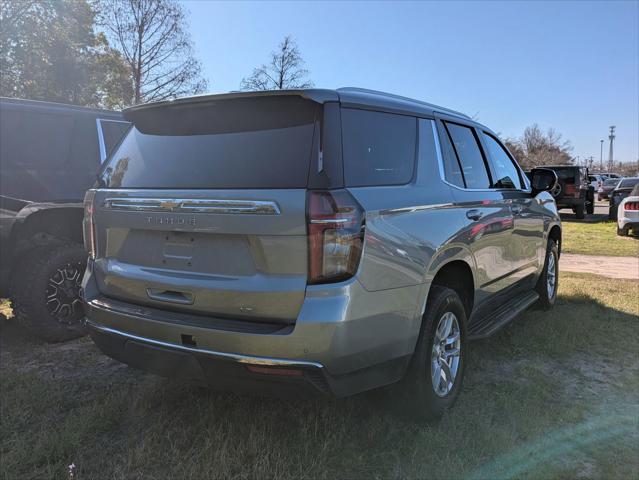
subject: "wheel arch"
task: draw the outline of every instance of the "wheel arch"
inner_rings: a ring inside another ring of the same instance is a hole
[[[562,235],[562,231],[560,226],[556,224],[550,228],[548,235],[548,238],[556,242],[557,244],[558,249],[558,253],[559,257],[561,255]]]
[[[424,312],[428,305],[428,300],[434,285],[450,288],[458,293],[464,304],[467,318],[469,318],[473,310],[475,298],[475,284],[472,267],[465,261],[461,259],[455,259],[441,265],[436,272],[431,283],[427,297]]]
[[[11,232],[11,242],[13,253],[12,271],[18,259],[25,253],[35,247],[71,242],[81,244],[83,240],[82,235],[82,227],[83,209],[81,204],[58,206],[32,204],[20,211],[16,219],[16,223]]]

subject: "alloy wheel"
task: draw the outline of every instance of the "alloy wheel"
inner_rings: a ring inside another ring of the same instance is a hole
[[[551,251],[548,258],[547,273],[546,271],[547,281],[547,288],[548,298],[551,299],[554,297],[556,286],[556,280],[557,274],[555,254]]]
[[[459,368],[461,348],[461,333],[457,317],[451,312],[446,312],[440,319],[435,331],[431,356],[431,378],[434,391],[440,397],[446,396],[453,389]]]
[[[69,325],[77,323],[83,316],[82,304],[80,298],[80,290],[84,268],[81,262],[69,263],[58,269],[49,277],[46,292],[46,303],[49,314],[62,324]]]

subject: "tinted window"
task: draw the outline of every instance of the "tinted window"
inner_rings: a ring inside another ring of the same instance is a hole
[[[448,133],[444,133],[442,141],[442,152],[444,171],[446,181],[461,188],[465,187],[464,179],[462,173],[459,161],[451,142]]]
[[[617,188],[620,189],[632,188],[633,187],[639,183],[639,179],[637,178],[625,178],[623,179],[622,179]]]
[[[364,186],[404,184],[411,181],[414,169],[417,122],[415,117],[352,109],[342,109],[342,138],[345,181],[347,186]]]
[[[105,150],[105,156],[102,161],[112,153],[114,149],[128,129],[131,123],[126,122],[100,119],[100,124],[102,132]]]
[[[473,130],[467,127],[451,123],[445,123],[453,144],[455,152],[462,168],[462,172],[466,188],[477,189],[486,188],[490,188],[490,182],[480,148]]]
[[[578,169],[570,167],[565,168],[552,168],[557,173],[558,177],[562,181],[567,184],[573,184],[578,183],[579,171]]]
[[[57,114],[28,110],[20,110],[9,108],[3,109],[0,120],[0,156],[4,162],[31,167],[38,167],[47,168],[53,165],[63,166],[67,160],[74,123],[73,115],[64,113]]]
[[[208,103],[149,108],[131,112],[135,126],[131,128],[112,156],[106,161],[102,176],[103,185],[114,188],[305,188],[307,184],[317,109],[317,104],[295,97],[258,97],[254,98],[223,100]]]
[[[606,186],[611,187],[615,186],[619,183],[619,179],[615,178],[613,179],[608,179],[604,181],[603,185]]]
[[[494,172],[494,188],[512,188],[521,189],[521,185],[518,170],[511,159],[508,154],[495,138],[488,134],[483,133],[483,137],[486,145]]]

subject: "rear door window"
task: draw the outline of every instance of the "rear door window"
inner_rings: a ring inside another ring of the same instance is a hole
[[[449,122],[444,122],[455,153],[461,167],[465,187],[471,189],[483,189],[490,188],[490,180],[478,140],[473,129],[469,127]]]
[[[41,111],[25,109],[14,109],[10,107],[2,110],[0,121],[0,155],[4,163],[20,165],[25,167],[46,169],[54,167],[61,167],[66,164],[69,153],[70,142],[74,124],[74,116],[69,113],[50,113]]]
[[[494,188],[508,188],[521,189],[522,187],[518,170],[508,154],[502,146],[492,135],[482,132],[484,143],[488,152],[494,173],[494,180],[493,184]]]
[[[413,177],[416,151],[417,121],[415,117],[378,112],[344,108],[342,112],[342,137],[345,184],[352,187],[361,186],[398,185],[409,183]]]

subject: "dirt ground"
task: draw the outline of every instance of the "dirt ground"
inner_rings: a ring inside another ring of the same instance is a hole
[[[622,279],[639,280],[639,258],[635,257],[621,257],[562,253],[560,260],[560,271],[588,273],[599,275],[611,278]]]

